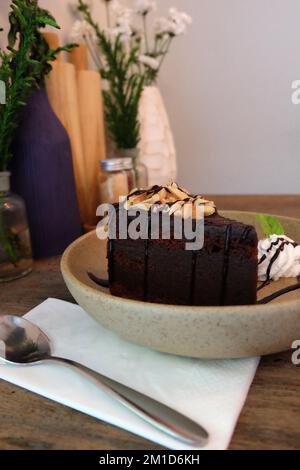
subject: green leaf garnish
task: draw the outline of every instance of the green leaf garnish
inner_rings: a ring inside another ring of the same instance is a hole
[[[272,235],[276,235],[280,236],[285,234],[284,228],[277,218],[273,216],[261,214],[258,214],[256,217],[258,222],[260,223],[261,227],[265,237],[268,238]]]

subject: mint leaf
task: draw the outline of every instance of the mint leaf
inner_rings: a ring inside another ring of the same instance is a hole
[[[272,235],[284,235],[285,233],[284,229],[282,225],[276,217],[268,215],[260,214],[256,216],[257,220],[260,224],[263,231],[265,237],[267,238],[271,236]]]

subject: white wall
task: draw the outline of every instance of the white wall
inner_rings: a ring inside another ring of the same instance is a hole
[[[300,193],[300,108],[291,104],[291,81],[300,78],[300,0],[158,0],[161,12],[166,12],[169,6],[174,5],[190,13],[195,21],[187,36],[178,39],[165,65],[160,81],[177,142],[180,174],[179,181],[191,190],[206,193]],[[62,26],[66,37],[71,23],[71,16],[67,6],[69,0],[41,0],[41,4],[49,8]],[[9,0],[0,0],[0,19],[6,16]],[[99,0],[94,2],[99,10]]]

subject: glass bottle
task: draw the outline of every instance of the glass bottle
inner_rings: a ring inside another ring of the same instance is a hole
[[[119,150],[120,157],[131,158],[133,162],[133,166],[135,174],[136,180],[136,187],[139,189],[147,189],[149,184],[147,167],[140,161],[140,152],[138,148],[133,148],[135,149],[127,149]]]
[[[22,277],[31,272],[33,263],[30,236],[27,219],[25,205],[23,199],[10,191],[10,173],[6,172],[0,172],[0,282],[10,281]]]
[[[99,176],[100,202],[113,204],[119,202],[119,198],[126,196],[137,186],[136,183],[135,173],[133,167],[133,162],[131,158],[115,158],[101,161],[101,168],[102,170]]]

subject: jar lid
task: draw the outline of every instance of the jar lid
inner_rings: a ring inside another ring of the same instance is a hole
[[[101,161],[101,167],[104,171],[109,172],[131,170],[133,169],[133,162],[132,158],[118,158],[114,159],[109,159]]]

